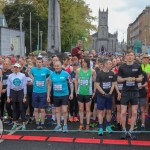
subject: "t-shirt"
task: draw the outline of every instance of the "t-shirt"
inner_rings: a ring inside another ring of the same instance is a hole
[[[115,82],[116,80],[116,79],[113,72],[112,71],[106,72],[105,73],[102,69],[100,72],[99,70],[99,74],[98,72],[96,79],[96,83],[97,82],[101,84],[99,85],[103,90],[105,93],[109,93],[112,86],[112,82]],[[98,92],[97,93],[98,95],[102,95],[97,89]]]
[[[142,98],[146,98],[147,94],[147,92],[145,88],[146,87],[142,88],[139,88],[139,97]],[[138,82],[138,86],[140,86],[146,83],[144,82],[147,82],[147,75],[143,70],[142,75],[142,82]]]
[[[31,68],[30,73],[31,74],[32,74],[34,78],[33,87],[33,92],[38,93],[45,93],[47,91],[46,84],[46,78],[48,78],[51,74],[51,72],[48,68],[44,67],[40,68],[34,67],[35,68]]]
[[[68,84],[68,80],[69,82],[71,78],[69,73],[63,70],[62,69],[59,73],[55,72],[53,72],[49,78],[52,82],[53,88],[53,95],[56,96],[65,96],[69,95]]]
[[[136,63],[132,64],[134,65],[129,65],[125,64],[121,65],[118,72],[118,76],[122,77],[123,78],[133,77],[138,78],[139,75],[142,75],[142,70],[140,65]],[[138,92],[138,89],[137,82],[133,81],[126,81],[124,82],[123,83],[123,89],[121,90],[125,91]]]

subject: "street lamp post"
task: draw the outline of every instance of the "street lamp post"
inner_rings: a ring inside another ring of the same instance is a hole
[[[43,31],[40,31],[41,41],[41,51],[42,49],[42,41]]]
[[[20,47],[21,55],[24,55],[23,51],[24,53],[23,48],[23,41],[22,32],[22,28],[23,18],[25,17],[19,16],[18,19],[19,19],[20,27]]]

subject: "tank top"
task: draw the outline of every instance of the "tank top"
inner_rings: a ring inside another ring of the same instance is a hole
[[[88,69],[85,73],[81,67],[78,77],[79,75],[78,82],[78,94],[83,95],[92,95],[92,73],[91,69]]]

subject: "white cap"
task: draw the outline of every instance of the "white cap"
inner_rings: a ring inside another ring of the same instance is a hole
[[[19,63],[15,63],[14,66],[15,67],[21,68],[19,67],[21,67]]]

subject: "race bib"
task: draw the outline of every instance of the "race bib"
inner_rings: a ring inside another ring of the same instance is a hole
[[[2,83],[3,85],[7,85],[7,80],[3,80]]]
[[[111,82],[104,82],[102,83],[103,89],[110,89],[111,87]]]
[[[123,84],[118,84],[118,89],[121,91],[123,87]]]
[[[143,83],[138,83],[138,87],[140,87],[142,84]],[[141,89],[143,88],[138,88]]]
[[[88,84],[88,80],[80,80],[80,85],[87,86]]]
[[[129,87],[134,86],[135,86],[135,82],[133,81],[127,81],[126,84],[126,86],[131,86]]]
[[[57,91],[62,91],[62,84],[54,84],[54,90]]]
[[[44,81],[36,81],[36,86],[39,87],[43,87],[44,85]]]

